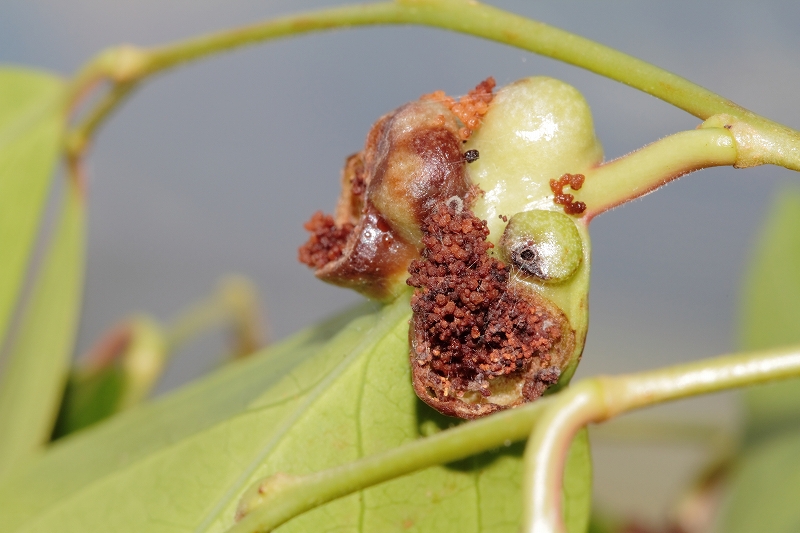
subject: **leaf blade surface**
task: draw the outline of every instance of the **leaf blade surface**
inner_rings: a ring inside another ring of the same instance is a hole
[[[119,531],[180,531],[215,532],[229,529],[240,494],[256,479],[278,472],[302,474],[329,468],[418,438],[428,422],[444,427],[452,421],[425,411],[410,387],[407,332],[410,310],[406,299],[373,314],[359,318],[319,350],[318,354],[295,368],[235,416],[148,455],[133,464],[110,473],[54,504],[17,531],[45,531],[57,525],[62,532],[104,529]],[[435,467],[373,487],[332,502],[287,522],[279,531],[516,531],[519,525],[521,458],[513,449],[449,465]],[[591,483],[583,466],[583,495]]]
[[[0,347],[2,347],[25,277],[25,273],[41,217],[50,178],[54,171],[64,127],[63,116],[60,106],[65,87],[61,79],[46,73],[21,68],[5,66],[0,68]]]
[[[784,533],[796,531],[800,528],[800,508],[795,503],[800,500],[800,469],[796,459],[800,451],[800,380],[793,379],[749,388],[743,392],[746,420],[745,437],[743,448],[732,469],[729,490],[718,530],[733,533],[744,533],[757,530]],[[762,229],[745,285],[740,316],[740,344],[743,349],[754,350],[800,343],[800,217],[800,190],[786,190],[781,193]]]
[[[0,507],[6,507],[8,512],[0,513],[0,531],[11,531],[22,523],[85,487],[110,475],[116,470],[125,467],[242,412],[266,389],[271,387],[293,368],[318,352],[320,348],[351,321],[374,310],[375,306],[368,304],[343,313],[314,327],[308,328],[251,358],[228,365],[201,380],[161,398],[56,442],[47,453],[32,464],[20,470],[7,482],[0,486]]]
[[[755,350],[800,343],[800,230],[800,191],[785,190],[778,199],[762,230],[745,287],[741,317],[741,333],[740,346],[746,350]],[[752,441],[773,431],[780,431],[782,427],[800,425],[800,380],[791,380],[752,388],[744,392],[748,429],[748,440]]]
[[[19,463],[27,460],[44,449],[52,431],[69,367],[80,314],[84,270],[86,226],[84,198],[76,183],[70,179],[65,192],[63,210],[40,271],[37,275],[11,348],[0,388],[0,479]]]

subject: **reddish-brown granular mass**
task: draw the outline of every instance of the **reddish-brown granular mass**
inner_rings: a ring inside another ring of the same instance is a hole
[[[579,190],[582,186],[586,176],[579,174],[567,174],[562,175],[559,179],[550,179],[550,186],[551,190],[554,194],[554,203],[564,206],[564,212],[569,215],[580,214],[584,212],[586,208],[586,203],[574,200],[574,195],[563,192],[563,188],[568,185],[574,190]]]
[[[304,228],[312,233],[308,241],[299,248],[299,261],[313,268],[320,268],[342,256],[346,242],[355,227],[350,223],[345,223],[341,226],[337,227],[332,216],[317,211],[312,216],[310,220],[304,224]]]
[[[490,77],[480,83],[466,95],[462,97],[457,101],[440,90],[423,96],[421,100],[432,100],[443,103],[455,114],[464,125],[459,132],[461,139],[466,140],[479,128],[493,98],[493,90],[496,84],[494,77]]]
[[[356,156],[348,159],[348,166],[352,168],[348,174],[353,174],[349,177],[350,185],[350,194],[354,196],[362,196],[366,190],[366,183],[365,170],[362,158]]]
[[[561,336],[559,324],[544,307],[537,306],[532,300],[509,289],[509,272],[507,266],[487,253],[493,245],[486,241],[489,232],[485,221],[478,219],[459,201],[441,202],[425,221],[422,259],[413,261],[409,268],[410,276],[407,283],[416,288],[411,301],[414,318],[412,322],[412,364],[428,367],[439,379],[439,388],[444,389],[444,396],[462,396],[465,391],[478,391],[485,397],[490,396],[489,383],[493,378],[527,371],[531,359],[538,358],[538,367],[548,370],[541,378],[549,383],[523,389],[527,402],[540,396],[548,384],[558,381],[559,368],[549,369],[549,353]]]

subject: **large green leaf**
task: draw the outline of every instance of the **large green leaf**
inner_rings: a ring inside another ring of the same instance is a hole
[[[80,312],[85,255],[85,202],[77,184],[70,179],[64,198],[64,205],[47,254],[37,275],[17,332],[8,354],[8,363],[0,383],[0,478],[17,464],[30,458],[48,442],[53,428],[69,366]]]
[[[740,346],[747,351],[800,343],[800,191],[786,190],[780,196],[762,230],[745,286],[740,325]],[[800,379],[751,388],[745,392],[746,406],[748,418],[748,440],[752,441],[786,427],[800,427]]]
[[[41,216],[49,181],[55,165],[63,129],[63,112],[61,107],[64,85],[60,79],[50,74],[19,68],[0,68],[0,347],[2,347],[9,323],[23,284],[30,254]]]
[[[797,533],[800,529],[800,509],[797,504],[800,499],[800,470],[797,459],[800,455],[800,430],[786,432],[763,441],[749,448],[736,467],[733,477],[725,515],[720,528],[720,533],[747,533],[758,532],[781,533]]]
[[[744,392],[747,419],[745,443],[731,475],[729,493],[718,530],[728,533],[748,533],[754,531],[768,531],[772,533],[793,533],[800,530],[800,463],[796,460],[800,453],[800,379],[750,388]],[[741,336],[740,343],[744,349],[757,349],[800,343],[800,192],[783,191],[762,230],[745,286],[740,328]]]
[[[430,410],[416,398],[409,383],[407,330],[410,311],[406,297],[396,303],[353,321],[325,345],[233,416],[167,444],[163,443],[132,458],[120,457],[119,468],[106,470],[42,506],[36,503],[47,480],[59,484],[61,476],[70,476],[69,457],[60,457],[45,468],[35,467],[0,490],[0,504],[13,514],[0,520],[0,531],[223,531],[231,525],[239,496],[254,480],[276,472],[301,474],[318,471],[391,448],[456,422]],[[517,531],[520,517],[521,460],[518,445],[450,465],[431,468],[342,498],[290,521],[280,531]],[[571,524],[584,525],[588,519],[589,467],[586,439],[579,439],[572,454],[565,507]],[[115,443],[102,426],[74,437],[88,454]],[[124,435],[137,411],[117,418],[117,437]],[[242,374],[228,381],[233,388]]]
[[[21,468],[0,487],[0,531],[9,531],[61,499],[121,468],[240,413],[265,390],[277,383],[295,367],[319,352],[326,342],[355,318],[375,309],[375,304],[366,304],[301,332],[249,359],[229,364],[203,379],[160,399],[119,415],[106,422],[60,440],[44,455],[34,463]]]

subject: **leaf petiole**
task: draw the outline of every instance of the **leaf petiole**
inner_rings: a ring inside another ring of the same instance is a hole
[[[738,145],[730,131],[722,127],[700,129],[673,134],[627,155],[583,172],[586,178],[581,189],[575,193],[576,198],[588,205],[584,216],[588,222],[594,217],[619,205],[646,194],[669,182],[695,170],[717,166],[734,165],[738,159]]]

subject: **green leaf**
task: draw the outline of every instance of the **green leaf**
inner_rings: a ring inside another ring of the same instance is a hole
[[[375,309],[375,304],[369,303],[300,332],[251,358],[226,365],[213,374],[155,401],[114,417],[108,421],[58,441],[40,459],[16,472],[10,480],[0,486],[0,531],[11,531],[24,521],[38,514],[51,505],[119,469],[240,413],[265,390],[276,384],[294,368],[319,352],[328,341],[351,321]]]
[[[724,516],[718,531],[728,533],[750,533],[758,531],[774,533],[795,533],[800,530],[800,511],[797,504],[800,499],[800,470],[797,459],[800,454],[800,430],[781,434],[751,447],[735,468]]]
[[[62,213],[40,271],[37,276],[8,356],[8,361],[0,388],[0,476],[44,447],[49,440],[58,410],[71,356],[80,313],[85,255],[85,212],[84,199],[77,185],[70,179],[64,198]]]
[[[66,435],[85,428],[111,416],[120,411],[120,400],[124,386],[125,377],[122,368],[117,364],[104,368],[98,372],[87,372],[75,371],[71,372],[66,385],[52,436],[53,441],[62,438]]]
[[[723,511],[719,531],[738,533],[757,531],[788,533],[800,530],[800,468],[796,459],[800,453],[800,380],[789,380],[745,389],[746,429],[745,444],[731,474],[729,492]],[[800,230],[800,192],[786,190],[781,193],[762,230],[745,286],[740,329],[741,335],[740,344],[745,349],[757,349],[800,343]]]
[[[762,230],[745,286],[742,310],[740,316],[741,348],[752,350],[800,343],[800,193],[796,190],[786,190],[781,193]],[[751,388],[745,391],[747,422],[747,439],[751,442],[787,427],[793,428],[800,427],[800,380],[792,380]]]
[[[588,437],[588,432],[585,427],[574,439],[569,451],[564,476],[564,499],[563,504],[565,525],[570,533],[582,533],[588,530],[591,514],[592,482],[592,473],[591,452]]]
[[[231,526],[240,494],[256,479],[278,472],[301,474],[314,472],[395,447],[430,432],[458,422],[435,413],[417,399],[411,387],[408,363],[408,320],[411,312],[406,297],[396,303],[354,320],[337,335],[237,413],[227,413],[224,420],[132,458],[120,456],[117,470],[111,468],[40,506],[36,502],[51,484],[70,483],[61,479],[81,469],[69,467],[70,458],[62,456],[45,468],[37,467],[0,489],[0,504],[14,515],[0,520],[0,531],[187,531],[223,531]],[[388,482],[335,501],[289,521],[279,531],[515,531],[519,528],[522,466],[518,445],[456,463],[429,469]],[[568,476],[567,514],[584,515],[575,524],[588,522],[588,506],[579,501],[589,493],[588,446],[581,440],[571,462],[577,470]],[[116,443],[102,426],[65,440],[83,441],[84,453],[105,453],[102,448]],[[135,411],[111,420],[110,425],[118,424],[117,438],[129,431]],[[248,376],[246,372],[231,377],[227,387]]]
[[[0,337],[0,347],[2,347],[25,277],[26,270],[47,194],[48,184],[56,162],[64,126],[62,104],[64,85],[61,79],[49,74],[20,68],[0,67],[0,244]]]

